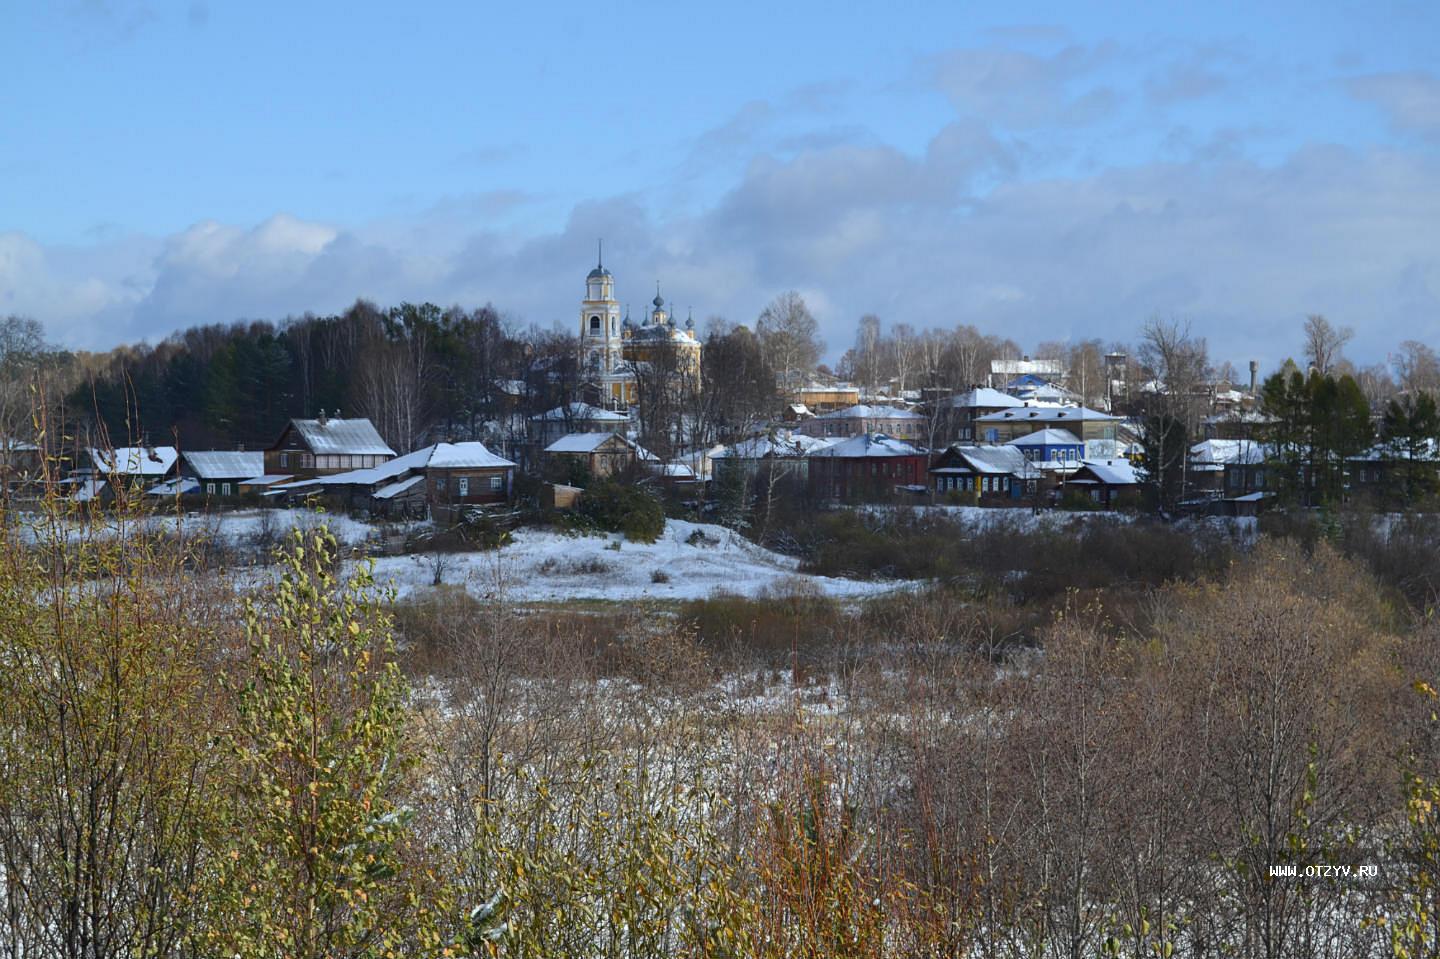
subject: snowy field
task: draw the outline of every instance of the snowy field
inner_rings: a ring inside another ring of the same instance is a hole
[[[472,594],[524,601],[612,600],[683,600],[706,597],[718,592],[749,596],[787,580],[800,580],[833,597],[863,597],[901,588],[904,584],[860,581],[800,574],[797,560],[764,549],[719,526],[668,519],[664,533],[654,544],[633,543],[618,535],[572,536],[549,530],[523,529],[515,533],[514,542],[497,551],[448,555],[451,566],[444,571],[444,583],[463,583]],[[387,557],[376,561],[375,575],[378,583],[392,583],[400,595],[431,586],[433,579],[432,556]]]

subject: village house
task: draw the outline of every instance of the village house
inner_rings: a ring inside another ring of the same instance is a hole
[[[749,481],[763,473],[770,479],[793,475],[803,482],[808,478],[809,453],[830,445],[835,441],[810,436],[788,430],[771,431],[736,443],[712,455],[716,483],[731,482],[737,473]]]
[[[919,413],[893,406],[856,404],[852,406],[818,415],[799,424],[797,428],[800,433],[814,437],[829,438],[844,438],[874,433],[907,440],[925,438],[928,424],[927,418]]]
[[[640,459],[653,459],[652,455],[623,435],[612,432],[571,433],[558,439],[544,449],[546,475],[561,481],[604,477],[622,474],[631,470]]]
[[[1059,492],[1061,504],[1070,497],[1084,497],[1097,506],[1106,509],[1134,506],[1139,502],[1140,485],[1134,466],[1127,460],[1120,458],[1087,460],[1065,478]]]
[[[454,520],[471,508],[508,503],[513,494],[515,464],[489,451],[482,442],[436,443],[375,466],[281,484],[272,485],[268,495],[295,498],[320,496],[347,510],[366,510],[374,515],[390,518],[424,518],[428,514],[435,519]]]
[[[976,421],[979,417],[1024,405],[1020,399],[998,390],[987,387],[979,387],[960,394],[942,398],[937,401],[937,415],[941,418],[937,435],[952,442],[971,443],[977,441]]]
[[[988,385],[992,387],[1001,388],[1017,380],[1027,383],[1055,383],[1063,385],[1067,372],[1063,362],[1057,359],[1033,359],[1027,355],[1018,360],[992,359]]]
[[[1083,407],[1036,407],[1026,406],[976,417],[976,427],[981,439],[989,443],[1005,443],[1025,435],[1048,429],[1068,430],[1084,444],[1084,457],[1099,459],[1113,458],[1118,455],[1117,432],[1121,417]]]
[[[378,466],[394,458],[397,454],[383,440],[369,419],[330,417],[323,410],[316,419],[292,419],[275,443],[264,452],[264,474],[268,477],[310,478]]]
[[[606,409],[582,402],[573,402],[531,417],[530,424],[532,438],[542,449],[564,436],[574,433],[585,433],[626,432],[630,425],[630,417],[626,413]]]
[[[1186,469],[1187,496],[1220,499],[1269,490],[1266,461],[1272,453],[1268,445],[1248,439],[1208,439],[1192,445],[1187,458]]]
[[[1065,429],[1047,428],[1020,436],[1008,441],[1005,445],[1019,449],[1026,460],[1042,468],[1067,470],[1075,468],[1085,457],[1085,445],[1077,436]]]
[[[943,452],[928,471],[933,489],[939,498],[977,505],[1006,506],[1033,499],[1039,491],[1042,473],[1026,459],[1021,449],[1015,446],[954,444]]]
[[[902,493],[925,492],[928,455],[902,440],[881,434],[863,434],[814,451],[809,456],[808,490],[813,499],[844,502],[888,500]]]
[[[813,383],[796,389],[788,393],[787,400],[788,405],[803,406],[808,414],[817,415],[843,409],[860,403],[860,392],[858,388],[844,384],[826,385]]]
[[[264,471],[264,451],[213,451],[189,451],[181,453],[180,478],[195,482],[194,491],[209,500],[238,498],[241,494],[240,486],[243,482],[260,476]]]

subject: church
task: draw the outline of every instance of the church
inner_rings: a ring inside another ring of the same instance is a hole
[[[603,267],[603,253],[586,278],[586,294],[581,304],[580,319],[580,364],[587,385],[593,389],[600,405],[616,408],[628,408],[639,400],[637,373],[664,367],[694,389],[699,390],[701,344],[695,332],[693,316],[681,327],[677,326],[658,289],[650,310],[638,325],[626,314],[622,319],[620,305],[615,296],[613,274]]]

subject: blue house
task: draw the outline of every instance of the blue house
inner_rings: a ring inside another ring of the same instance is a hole
[[[1062,467],[1078,467],[1085,456],[1085,444],[1070,431],[1056,428],[1046,428],[1010,440],[1006,445],[1019,448],[1026,461],[1037,464],[1050,464]]]

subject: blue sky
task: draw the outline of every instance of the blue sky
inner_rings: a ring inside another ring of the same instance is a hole
[[[1440,4],[1069,4],[877,3],[583,4],[58,2],[10,5],[0,36],[0,311],[36,315],[65,344],[99,348],[197,323],[340,309],[358,297],[497,305],[519,323],[570,323],[597,234],[605,236],[622,297],[643,303],[657,278],[678,305],[746,322],[780,289],[799,288],[819,314],[832,356],[848,345],[862,312],[921,327],[968,322],[1023,342],[1091,336],[1124,341],[1152,314],[1188,318],[1219,359],[1277,361],[1297,348],[1300,318],[1316,310],[1356,329],[1353,358],[1377,363],[1405,337],[1440,338]]]

